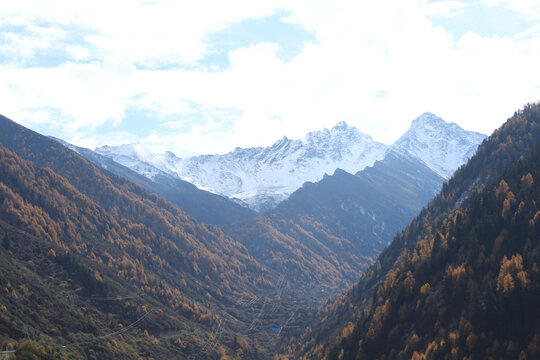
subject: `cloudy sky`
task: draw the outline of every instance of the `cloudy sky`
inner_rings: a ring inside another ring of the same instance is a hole
[[[318,130],[344,120],[385,143],[391,143],[410,126],[411,121],[423,112],[430,111],[467,129],[489,134],[526,103],[540,100],[540,0],[429,1],[425,0],[366,1],[316,0],[208,0],[186,1],[137,0],[93,1],[55,0],[19,0],[4,2],[0,8],[0,113],[38,132],[59,137],[77,145],[92,148],[106,144],[143,143],[156,152],[171,150],[179,156],[232,151],[235,147],[266,146],[282,137],[301,138],[309,131]]]

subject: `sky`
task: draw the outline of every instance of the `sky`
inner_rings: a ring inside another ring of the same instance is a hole
[[[390,144],[408,129],[413,119],[425,112],[431,112],[466,129],[489,134],[527,103],[540,101],[540,0],[486,0],[464,1],[402,0],[357,1],[349,0],[203,0],[193,1],[139,0],[91,1],[57,0],[18,0],[4,2],[0,8],[0,113],[33,130],[91,149],[99,146],[132,143],[144,144],[153,152],[173,151],[179,157],[230,152],[237,147],[267,146],[284,136],[294,139],[343,121],[372,136],[375,140]]]

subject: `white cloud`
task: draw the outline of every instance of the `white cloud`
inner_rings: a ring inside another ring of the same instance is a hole
[[[0,10],[0,26],[7,24],[31,27],[46,19],[52,30],[36,37],[17,34],[22,42],[11,41],[15,53],[34,55],[43,49],[53,48],[71,56],[63,65],[49,68],[0,67],[0,96],[3,100],[1,112],[31,127],[48,122],[57,122],[67,140],[89,147],[109,143],[145,141],[154,149],[171,149],[179,155],[231,151],[237,146],[267,145],[284,135],[295,138],[343,120],[385,142],[393,141],[410,126],[410,121],[424,111],[431,111],[466,128],[489,133],[526,102],[540,99],[540,73],[536,71],[540,58],[540,30],[526,30],[514,37],[482,37],[471,32],[456,40],[441,27],[434,27],[427,16],[457,16],[464,2],[448,1],[431,4],[423,0],[366,2],[342,1],[281,1],[189,2],[162,1],[149,6],[127,1],[82,3],[71,1],[39,2],[11,2]],[[279,45],[265,42],[229,52],[230,67],[213,73],[201,67],[184,67],[202,58],[207,50],[206,35],[236,22],[270,15],[277,7],[290,11],[286,21],[300,25],[315,33],[317,41],[306,44],[299,54],[287,63],[275,56]],[[144,138],[122,131],[122,121],[129,107],[145,109],[167,119],[168,125]],[[83,131],[108,123],[116,124],[114,136],[89,138]],[[88,43],[70,41],[74,31]],[[187,126],[194,115],[200,119]]]
[[[202,0],[194,2],[189,2],[164,0],[160,1],[122,0],[113,1],[97,0],[89,2],[66,0],[53,0],[45,2],[37,0],[20,0],[3,4],[0,16],[0,25],[32,26],[37,22],[44,22],[56,28],[79,29],[87,33],[83,38],[93,46],[98,54],[128,59],[132,62],[150,66],[162,63],[190,63],[201,58],[206,50],[203,40],[207,33],[225,28],[228,24],[255,17],[269,16],[276,6],[276,2],[255,2],[247,0],[235,0],[226,2]]]
[[[501,5],[509,8],[521,14],[526,18],[535,20],[540,19],[540,0],[482,0],[483,3],[489,6],[496,6]]]
[[[463,12],[464,10],[469,4],[463,1],[439,1],[432,3],[426,2],[424,5],[426,15],[436,17],[454,17],[459,14]]]
[[[54,29],[28,24],[25,34],[20,34],[12,30],[3,32],[0,37],[0,55],[11,59],[11,64],[24,63],[33,59],[37,51],[49,51],[53,49],[55,43],[61,41],[67,34],[63,31],[58,29]]]

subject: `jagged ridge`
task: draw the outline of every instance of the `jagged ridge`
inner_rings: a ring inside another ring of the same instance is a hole
[[[223,155],[204,155],[182,159],[169,152],[162,154],[152,154],[140,144],[124,145],[115,147],[107,146],[96,149],[99,154],[106,156],[150,178],[163,174],[188,181],[203,189],[235,199],[242,204],[258,211],[273,207],[307,182],[313,182],[321,180],[325,174],[332,174],[339,168],[353,174],[373,165],[375,161],[382,160],[389,150],[416,157],[441,176],[447,178],[474,153],[478,145],[486,136],[464,130],[453,123],[449,124],[433,114],[425,113],[413,121],[411,128],[391,147],[375,141],[369,136],[343,122],[338,123],[331,129],[308,133],[303,140],[291,140],[285,137],[269,147],[261,147],[244,149],[238,148],[233,152]]]
[[[331,174],[338,168],[354,173],[383,158],[387,147],[357,129],[342,122],[332,128],[310,133],[302,140],[291,140],[285,137],[269,147],[261,147],[245,149],[239,148],[232,152],[224,155],[205,155],[184,159],[180,159],[170,152],[153,156],[140,145],[126,145],[118,147],[103,147],[95,150],[101,154],[107,156],[147,176],[154,176],[160,171],[176,176],[193,183],[199,187],[244,202],[250,207],[259,210],[274,206],[308,181],[319,181],[325,173]]]

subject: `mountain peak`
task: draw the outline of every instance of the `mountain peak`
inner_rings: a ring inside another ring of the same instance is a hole
[[[411,127],[411,128],[424,127],[427,125],[438,126],[444,126],[451,125],[445,121],[441,118],[434,114],[429,112],[425,112],[413,120]]]
[[[342,131],[351,128],[345,121],[341,121],[337,123],[332,127],[332,130],[338,130]]]
[[[151,152],[143,145],[139,143],[134,143],[132,144],[124,144],[116,146],[112,146],[106,145],[95,149],[96,152],[101,154],[106,155],[110,153],[113,153],[117,155],[121,155],[131,157],[135,157],[143,159],[147,159],[152,156]]]
[[[372,137],[364,133],[356,127],[348,125],[345,121],[340,121],[331,128],[325,128],[321,130],[307,133],[305,137],[302,141],[306,143],[332,143],[344,145],[348,144],[350,145],[356,142],[370,143],[374,141]]]
[[[288,136],[283,136],[281,139],[276,142],[277,143],[285,143],[291,141],[291,140],[286,137]]]
[[[454,123],[448,123],[441,118],[431,113],[427,112],[414,119],[408,131],[397,140],[391,148],[398,153],[415,156],[421,160],[434,171],[444,178],[449,178],[457,168],[475,153],[477,147],[485,137],[485,135],[463,129]]]
[[[161,163],[163,159],[175,159],[174,153],[170,152],[164,154],[157,159],[155,155],[150,152],[144,145],[137,143],[132,144],[125,144],[117,146],[110,146],[106,145],[95,149],[95,153],[109,158],[116,162],[133,170],[151,179],[156,175],[160,173],[172,173],[164,166],[160,166],[163,164],[156,164],[159,160]]]
[[[178,158],[177,157],[174,152],[167,150],[166,149],[165,154],[168,157],[174,158]]]

